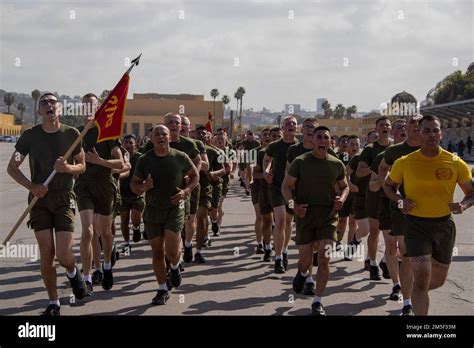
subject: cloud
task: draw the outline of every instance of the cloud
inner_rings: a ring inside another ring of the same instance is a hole
[[[284,104],[295,103],[314,110],[317,97],[328,97],[332,104],[358,105],[359,110],[371,110],[401,90],[413,92],[420,101],[435,83],[454,70],[466,68],[473,59],[472,6],[471,1],[271,1],[188,1],[133,1],[75,2],[29,1],[19,4],[7,1],[1,3],[0,45],[1,53],[0,88],[28,93],[34,89],[58,91],[62,94],[76,95],[91,91],[98,93],[113,86],[125,69],[124,61],[143,51],[142,63],[133,74],[130,92],[192,93],[208,95],[213,87],[232,97],[238,86],[245,86],[244,106],[282,110]],[[21,57],[21,67],[14,67],[15,57]],[[455,57],[460,66],[452,66]],[[240,66],[233,66],[237,58]]]

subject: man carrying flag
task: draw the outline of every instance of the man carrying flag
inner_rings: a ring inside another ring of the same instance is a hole
[[[78,177],[74,186],[82,227],[82,232],[80,249],[84,278],[89,292],[92,292],[92,276],[91,272],[92,260],[92,240],[94,233],[94,214],[97,214],[96,234],[100,234],[104,253],[103,275],[102,286],[104,290],[110,290],[113,285],[113,278],[111,266],[111,257],[114,237],[111,231],[117,189],[112,178],[112,169],[122,170],[124,163],[118,140],[110,138],[111,133],[107,128],[103,129],[104,124],[96,124],[90,128],[84,136],[82,145],[85,152],[85,157],[87,164],[86,171]],[[96,109],[99,100],[94,94],[90,93],[84,96],[82,101],[86,105],[92,105],[92,109]],[[109,110],[102,107],[112,98],[107,98],[97,114],[99,118],[101,110]],[[109,140],[99,142],[98,135],[108,136]],[[84,123],[85,127],[89,122],[89,116],[84,116]],[[115,88],[109,96],[115,96]],[[77,128],[82,132],[84,126]],[[116,125],[109,124],[109,128]],[[95,265],[97,269],[101,266]]]
[[[60,104],[55,95],[51,93],[44,93],[39,100],[38,114],[42,116],[42,123],[24,132],[16,144],[15,151],[10,160],[7,171],[14,180],[29,190],[29,202],[34,196],[40,198],[30,211],[29,226],[34,229],[40,252],[41,274],[49,296],[49,303],[43,315],[60,316],[60,305],[57,288],[57,276],[55,264],[55,257],[62,266],[66,268],[68,278],[71,284],[75,297],[82,300],[86,295],[86,286],[80,272],[75,265],[75,260],[72,250],[74,227],[74,209],[73,176],[83,173],[85,169],[84,153],[79,144],[73,148],[71,158],[67,159],[61,156],[70,148],[79,136],[79,132],[74,128],[60,123],[59,118],[61,111]],[[19,168],[27,155],[29,156],[31,179],[26,178]],[[54,170],[58,173],[47,186],[43,185],[47,177]],[[54,231],[57,238],[52,237]]]

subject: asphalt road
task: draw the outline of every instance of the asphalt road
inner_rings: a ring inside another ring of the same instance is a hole
[[[260,255],[255,255],[255,241],[253,229],[253,208],[250,200],[234,180],[225,205],[225,215],[221,235],[212,240],[212,247],[203,250],[208,262],[204,265],[188,264],[183,275],[183,281],[180,289],[174,289],[167,305],[156,307],[150,304],[157,288],[157,284],[152,272],[150,247],[145,240],[134,245],[130,256],[123,255],[114,268],[115,285],[111,291],[104,291],[100,286],[95,288],[94,296],[71,304],[69,300],[71,293],[63,268],[58,268],[58,283],[63,315],[181,315],[306,315],[310,314],[311,297],[293,294],[291,283],[296,271],[297,250],[292,241],[290,245],[290,268],[286,274],[280,275],[273,274],[273,263],[263,263]],[[328,315],[398,315],[402,304],[388,300],[391,286],[390,280],[370,281],[361,261],[346,262],[339,258],[333,258],[330,267],[331,275],[323,301]],[[474,208],[462,215],[454,216],[457,227],[456,254],[452,263],[446,284],[441,288],[431,292],[430,315],[474,315],[474,227]],[[40,275],[39,262],[26,258],[0,257],[0,315],[37,315],[47,306],[47,295]],[[0,143],[0,236],[2,241],[26,206],[27,191],[12,181],[6,172],[6,166],[13,150],[13,144]],[[23,223],[10,242],[14,245],[35,245],[36,241],[32,231]],[[77,214],[74,251],[79,262],[79,239],[81,227]],[[382,258],[383,244],[381,235],[378,260]],[[460,199],[462,194],[458,188],[455,198]],[[117,245],[122,245],[122,237],[117,237]],[[22,169],[27,171],[27,160]],[[119,230],[119,218],[116,223]]]

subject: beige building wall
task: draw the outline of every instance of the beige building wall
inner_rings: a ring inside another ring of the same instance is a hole
[[[186,115],[190,118],[192,126],[207,124],[208,116],[208,111],[214,115],[214,128],[222,125],[223,120],[224,106],[222,101],[215,101],[215,116],[214,113],[214,101],[205,101],[203,95],[188,95],[184,94],[176,95],[169,95],[150,93],[145,94],[134,94],[134,98],[127,100],[124,123],[124,133],[132,133],[143,138],[149,128],[155,124],[163,122],[164,116],[169,112]]]
[[[14,125],[14,115],[10,114],[8,114],[0,113],[0,135],[18,136],[20,135],[22,130],[22,126],[20,125]]]
[[[341,136],[342,135],[357,135],[360,137],[364,135],[362,131],[362,119],[357,118],[355,119],[318,119],[318,123],[322,126],[325,126],[329,128],[331,132],[331,135]]]

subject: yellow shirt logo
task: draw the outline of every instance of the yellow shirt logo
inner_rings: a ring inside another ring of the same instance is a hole
[[[449,180],[452,178],[453,174],[451,168],[437,168],[435,174],[438,180]]]

